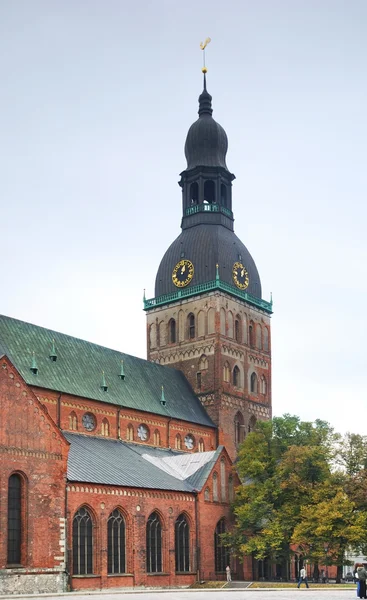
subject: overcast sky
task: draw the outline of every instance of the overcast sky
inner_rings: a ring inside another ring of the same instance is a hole
[[[367,130],[366,119],[367,0],[150,0],[0,0],[0,85],[1,313],[105,345],[141,357],[146,357],[145,320],[142,303],[144,287],[148,298],[153,297],[156,271],[164,252],[180,232],[181,192],[177,182],[186,165],[183,148],[188,128],[197,117],[197,99],[202,87],[200,42],[209,36],[213,39],[207,50],[208,88],[213,97],[214,118],[226,129],[229,138],[228,167],[237,176],[232,190],[236,232],[251,252],[258,266],[265,300],[273,293],[272,345],[273,353],[273,414],[289,412],[307,420],[326,419],[339,431],[367,432],[366,305]]]

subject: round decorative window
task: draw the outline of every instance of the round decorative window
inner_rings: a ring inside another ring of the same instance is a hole
[[[147,426],[143,424],[142,424],[138,427],[137,432],[137,434],[140,440],[143,441],[147,441],[149,437],[149,430]]]
[[[195,442],[194,438],[191,434],[187,434],[184,440],[185,445],[187,449],[193,449],[195,444]]]
[[[87,413],[83,415],[82,419],[82,423],[84,427],[87,431],[92,431],[95,429],[96,425],[96,420],[93,414],[89,413]]]

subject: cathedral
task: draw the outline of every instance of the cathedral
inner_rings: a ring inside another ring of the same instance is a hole
[[[197,580],[224,579],[227,564],[238,579],[257,578],[256,563],[249,557],[234,559],[220,539],[231,526],[231,504],[239,481],[234,466],[239,445],[258,420],[271,418],[271,350],[270,319],[273,304],[263,299],[257,266],[243,242],[235,235],[232,196],[233,175],[226,166],[227,133],[212,117],[212,98],[207,90],[204,72],[204,88],[199,97],[199,117],[189,129],[185,143],[186,169],[179,175],[182,194],[182,231],[166,250],[157,271],[154,299],[143,298],[147,321],[147,361],[61,333],[0,315],[0,594],[56,592],[85,589],[188,586]]]

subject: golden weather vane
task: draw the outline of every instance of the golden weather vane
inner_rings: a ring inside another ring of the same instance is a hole
[[[200,43],[200,47],[203,52],[203,66],[202,71],[204,74],[208,71],[207,70],[205,63],[205,49],[207,45],[211,42],[211,38],[209,37],[205,39],[205,41]]]

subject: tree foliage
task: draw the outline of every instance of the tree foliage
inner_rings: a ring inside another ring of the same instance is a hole
[[[234,530],[227,538],[227,542],[239,553],[251,553],[258,559],[270,558],[279,561],[289,557],[295,544],[315,565],[319,562],[341,565],[346,548],[351,546],[362,551],[367,523],[366,517],[367,479],[365,472],[367,461],[367,447],[366,438],[352,434],[342,437],[334,432],[328,423],[317,419],[314,423],[302,422],[297,416],[285,415],[267,422],[259,422],[253,432],[248,435],[241,447],[237,467],[242,483],[237,491],[234,507],[236,521]],[[364,484],[361,492],[361,480]]]

